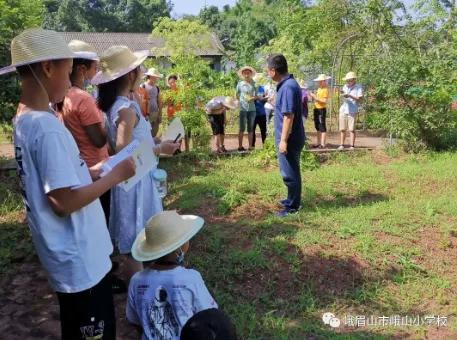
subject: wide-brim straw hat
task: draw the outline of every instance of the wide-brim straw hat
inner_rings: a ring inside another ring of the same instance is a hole
[[[321,74],[315,79],[313,80],[316,81],[326,81],[330,79],[331,79],[331,77],[326,75],[327,74]]]
[[[241,68],[240,68],[237,73],[239,77],[243,77],[242,73],[244,72],[242,71],[248,70],[252,72],[252,77],[255,77],[257,73],[255,70],[255,69],[250,66],[245,66]]]
[[[305,80],[302,79],[298,81],[300,88],[305,89],[307,89],[307,85],[305,81]]]
[[[353,79],[357,79],[357,77],[356,73],[351,71],[352,72],[348,72],[344,78],[345,81]]]
[[[201,217],[190,215],[180,215],[175,211],[164,211],[152,217],[148,222],[146,226],[137,236],[131,250],[133,258],[138,261],[153,261],[171,253],[178,249],[193,237],[203,227],[204,221]]]
[[[147,76],[149,76],[159,78],[163,78],[163,74],[160,73],[157,69],[152,67],[151,69],[150,67],[144,75]]]
[[[266,80],[263,74],[261,73],[256,73],[254,77],[253,78],[254,82],[258,84],[263,84],[267,81]]]
[[[0,75],[9,73],[15,71],[17,67],[36,63],[49,60],[70,59],[75,57],[74,53],[69,48],[62,35],[57,32],[40,28],[31,28],[24,31],[13,39],[11,43],[11,65],[4,67],[0,69]]]
[[[99,58],[93,46],[83,41],[79,40],[72,40],[68,45],[75,55],[75,58],[90,60],[95,61],[99,61]]]
[[[149,51],[145,50],[134,52],[130,50],[127,46],[112,46],[100,55],[100,64],[99,62],[100,71],[92,78],[91,83],[97,85],[112,81],[132,71],[143,63],[149,55]]]
[[[226,107],[233,110],[234,109],[238,108],[239,104],[239,101],[232,97],[228,96],[226,96],[222,104]]]

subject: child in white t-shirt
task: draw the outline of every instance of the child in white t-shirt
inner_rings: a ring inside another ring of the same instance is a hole
[[[150,339],[179,339],[181,330],[185,324],[194,314],[206,309],[219,307],[207,289],[202,277],[197,270],[183,268],[184,254],[189,250],[189,240],[202,228],[204,221],[200,217],[188,215],[180,215],[173,211],[164,211],[150,219],[146,228],[138,235],[132,248],[132,254],[135,259],[144,263],[146,269],[135,274],[130,281],[126,312],[128,321],[141,327],[143,331],[143,340]]]
[[[101,205],[98,198],[111,187],[135,174],[133,159],[122,162],[104,177],[92,182],[99,172],[99,165],[88,168],[80,153],[73,137],[49,107],[49,103],[57,103],[62,101],[70,85],[69,77],[72,67],[73,53],[59,33],[39,28],[27,29],[12,40],[11,47],[12,65],[1,69],[0,75],[17,70],[21,81],[21,97],[14,123],[14,141],[16,162],[30,229],[36,251],[59,300],[62,339],[79,339],[91,337],[115,340],[115,320],[111,286],[107,275],[112,265],[109,257],[113,249]]]

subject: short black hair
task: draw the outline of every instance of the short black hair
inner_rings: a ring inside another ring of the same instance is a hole
[[[178,79],[177,75],[171,74],[173,75],[169,75],[167,79],[168,82],[170,79],[174,79],[176,82]]]
[[[269,56],[267,60],[268,68],[275,69],[275,71],[282,75],[287,73],[288,71],[288,66],[286,58],[281,54],[274,54]]]

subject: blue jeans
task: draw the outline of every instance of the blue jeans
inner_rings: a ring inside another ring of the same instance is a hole
[[[302,149],[297,149],[293,150],[288,150],[286,155],[278,152],[278,159],[280,171],[281,175],[286,186],[288,191],[287,199],[284,205],[286,209],[293,209],[298,210],[300,206],[301,202],[301,197],[302,183],[300,169],[300,157]]]

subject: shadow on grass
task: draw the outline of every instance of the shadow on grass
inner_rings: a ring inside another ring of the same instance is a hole
[[[276,221],[269,227],[251,227],[244,225],[225,224],[209,225],[193,242],[190,257],[191,264],[201,271],[221,307],[226,310],[234,320],[238,330],[243,339],[326,339],[401,338],[407,335],[404,330],[387,326],[373,330],[368,327],[357,328],[345,325],[346,316],[364,315],[368,316],[417,315],[422,313],[414,310],[405,311],[401,305],[393,301],[385,302],[379,294],[379,288],[389,284],[399,272],[399,267],[392,264],[385,265],[381,268],[375,268],[356,255],[328,255],[315,251],[304,251],[293,244],[291,239],[301,226],[290,222]],[[324,324],[321,318],[324,312],[331,312],[341,319],[342,326],[335,330]]]

